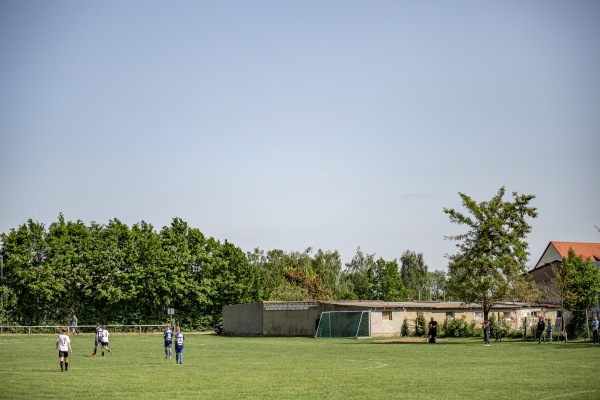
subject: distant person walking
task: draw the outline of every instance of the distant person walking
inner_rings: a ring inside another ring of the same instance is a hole
[[[428,333],[429,343],[436,343],[436,339],[438,330],[438,324],[436,320],[432,317],[428,325]]]
[[[536,332],[538,336],[538,343],[539,345],[542,341],[545,342],[545,332],[546,324],[544,320],[544,317],[540,317],[540,318],[537,325],[537,330]]]
[[[101,346],[102,340],[102,332],[103,330],[99,322],[96,324],[95,335],[95,345],[94,350],[92,354],[94,356],[96,356],[98,344],[99,345]]]
[[[68,370],[68,366],[69,362],[68,358],[70,352],[72,355],[72,350],[69,337],[66,333],[67,329],[63,327],[61,330],[61,334],[57,337],[56,347],[59,351],[59,356],[61,372]]]
[[[102,328],[101,345],[102,357],[104,357],[104,352],[105,350],[109,352],[112,357],[112,353],[108,346],[109,344],[109,336],[110,336],[109,332],[106,328],[106,326],[103,326]]]
[[[595,344],[600,344],[599,335],[599,323],[598,318],[596,315],[593,320],[591,326],[592,324],[593,342]]]
[[[172,345],[173,333],[171,329],[171,324],[167,323],[165,327],[165,329],[163,333],[164,340],[165,358],[167,358],[171,359],[172,357]]]
[[[182,364],[183,357],[184,343],[184,337],[183,333],[180,332],[180,328],[178,325],[175,329],[175,337],[174,335],[175,341],[176,363],[177,364]]]
[[[489,335],[490,331],[490,327],[487,320],[484,320],[483,325],[482,323],[482,328],[484,336],[484,346],[490,346]]]
[[[77,326],[78,322],[77,318],[75,314],[74,313],[71,322],[71,326],[74,334],[79,334],[78,329],[77,331]]]

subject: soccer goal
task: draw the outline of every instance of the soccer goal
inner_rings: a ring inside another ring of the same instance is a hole
[[[315,338],[348,338],[371,337],[370,316],[370,311],[328,311],[321,314]]]

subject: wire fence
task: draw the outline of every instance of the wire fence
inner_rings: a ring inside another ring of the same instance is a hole
[[[70,335],[83,333],[84,334],[95,334],[96,325],[79,325],[75,327],[68,325],[0,325],[0,334],[52,334],[60,332],[61,328],[66,328]],[[165,325],[151,325],[133,324],[129,325],[119,324],[117,325],[105,325],[111,333],[137,333],[140,335],[150,333],[162,333]]]

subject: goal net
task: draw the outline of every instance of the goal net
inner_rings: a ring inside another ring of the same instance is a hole
[[[328,311],[321,314],[315,338],[350,338],[371,337],[370,324],[370,311]]]

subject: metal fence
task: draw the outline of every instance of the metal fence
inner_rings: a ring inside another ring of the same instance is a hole
[[[74,334],[74,327],[69,325],[0,325],[0,334],[52,334],[60,332],[60,328],[67,328],[68,332],[70,335]],[[144,333],[149,333],[162,332],[164,325],[144,325],[140,324],[126,325],[119,324],[117,325],[104,325],[113,333],[137,333],[140,335]],[[76,328],[77,332],[82,333],[95,333],[96,325],[78,325]]]

